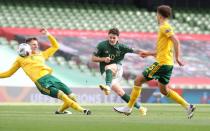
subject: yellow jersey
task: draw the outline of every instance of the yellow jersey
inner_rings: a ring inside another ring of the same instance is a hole
[[[174,64],[173,55],[173,43],[171,39],[169,38],[174,35],[174,33],[173,29],[170,24],[166,21],[161,25],[160,24],[158,35],[157,41],[156,54],[157,52],[156,57],[156,61],[160,64],[168,65],[172,65]]]
[[[49,35],[48,38],[49,39],[52,46],[46,50],[42,52],[40,52],[36,54],[32,54],[26,57],[22,57],[18,56],[10,69],[7,71],[0,73],[0,78],[5,78],[10,76],[16,72],[19,68],[22,68],[27,75],[28,75],[31,80],[35,82],[36,81],[42,77],[48,74],[50,74],[52,73],[52,69],[45,64],[45,60],[46,60],[51,56],[59,49],[59,45],[55,38],[51,35]]]

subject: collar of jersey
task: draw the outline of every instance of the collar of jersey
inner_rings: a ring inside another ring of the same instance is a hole
[[[114,45],[110,45],[112,44],[108,43],[111,47],[113,47],[117,49],[119,48],[119,42],[118,42]]]

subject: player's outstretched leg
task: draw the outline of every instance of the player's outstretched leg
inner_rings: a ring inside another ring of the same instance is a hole
[[[64,103],[61,107],[57,112],[63,112],[68,108],[70,107],[76,110],[85,114],[86,115],[90,115],[91,113],[91,111],[87,109],[82,108],[79,104],[69,98],[66,94],[61,91],[59,91],[58,94],[58,98],[62,100]]]
[[[134,86],[131,93],[130,99],[127,106],[123,107],[114,107],[114,110],[119,113],[122,113],[126,115],[130,115],[132,111],[132,109],[134,105],[135,104],[137,99],[139,96],[141,92],[141,86]]]
[[[147,113],[147,108],[140,105],[140,103],[136,102],[135,101],[134,107],[138,109],[139,113],[143,116],[145,116]],[[130,96],[124,92],[124,96],[123,94],[121,97],[124,101],[128,103],[130,99]]]
[[[105,79],[106,85],[101,85],[103,84],[99,85],[99,88],[106,94],[104,95],[109,95],[111,91],[112,82],[113,78],[113,75],[116,73],[117,69],[117,65],[115,64],[109,64],[111,65],[106,65],[105,68],[105,72],[106,74]]]
[[[111,91],[112,78],[113,78],[112,70],[110,69],[106,69],[106,75],[105,82],[106,80],[106,85],[104,85],[100,84],[99,87],[104,93],[105,95],[109,95]]]
[[[74,93],[70,93],[68,96],[69,98],[76,102],[77,102],[77,99],[76,101],[77,97]]]
[[[160,89],[161,93],[165,94],[163,93],[166,91],[167,93],[167,97],[168,97],[175,101],[187,110],[187,118],[190,119],[193,117],[195,109],[196,109],[195,105],[190,104],[183,98],[177,93],[171,89],[169,88],[167,88],[167,91],[166,88],[166,86],[164,86],[160,84],[159,84],[161,88]]]

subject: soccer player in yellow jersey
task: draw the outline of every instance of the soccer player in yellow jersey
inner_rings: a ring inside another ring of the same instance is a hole
[[[184,100],[181,96],[171,89],[166,87],[168,84],[170,79],[173,68],[174,62],[173,56],[173,52],[175,52],[175,59],[179,66],[183,66],[184,65],[182,61],[180,59],[180,43],[176,36],[175,35],[171,26],[168,22],[168,18],[170,18],[172,11],[171,7],[164,5],[162,5],[157,8],[157,20],[159,25],[159,29],[157,41],[156,51],[152,52],[153,51],[142,51],[140,54],[141,57],[153,56],[156,58],[156,62],[154,63],[143,71],[142,75],[137,76],[135,80],[134,86],[131,93],[130,100],[127,106],[123,107],[114,107],[114,110],[120,113],[123,113],[127,115],[131,114],[131,112],[135,102],[139,96],[141,92],[141,87],[144,82],[154,79],[157,79],[160,90],[161,93],[166,96],[172,99],[184,107],[187,111],[187,115],[189,119],[192,118],[195,107],[194,105],[190,104]]]
[[[18,56],[16,60],[10,69],[7,71],[0,73],[0,78],[4,78],[9,77],[13,74],[21,67],[24,71],[35,84],[40,92],[45,95],[60,99],[64,102],[62,106],[54,113],[57,114],[71,114],[71,112],[65,110],[70,107],[74,109],[87,115],[89,115],[92,113],[88,110],[83,108],[77,103],[72,94],[72,91],[63,83],[51,74],[53,70],[45,64],[45,60],[46,60],[51,56],[59,49],[59,45],[56,40],[46,29],[42,29],[41,32],[42,34],[46,35],[51,43],[51,47],[44,51],[39,51],[38,47],[39,47],[37,38],[33,37],[34,38],[27,38],[26,43],[30,45],[31,49],[31,51],[30,55],[24,57]]]

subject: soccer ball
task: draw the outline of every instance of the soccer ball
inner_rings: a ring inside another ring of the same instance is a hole
[[[18,51],[19,56],[24,57],[29,56],[31,53],[31,47],[27,44],[25,43],[21,43],[18,47],[17,53]]]

